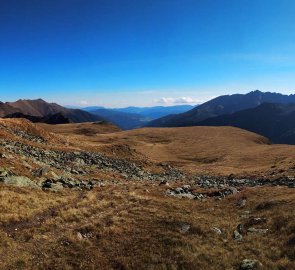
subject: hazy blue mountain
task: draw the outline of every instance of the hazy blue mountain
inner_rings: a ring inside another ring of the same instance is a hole
[[[122,129],[126,130],[131,129],[138,128],[148,123],[148,120],[142,116],[138,114],[132,113],[127,113],[114,110],[110,109],[97,109],[95,110],[91,110],[90,112],[100,117],[102,117],[106,120],[118,126]]]
[[[172,106],[166,107],[162,106],[150,107],[138,107],[116,108],[106,108],[98,106],[95,106],[83,108],[83,110],[101,117],[117,125],[121,128],[126,130],[127,129],[132,129],[141,127],[145,125],[150,121],[169,114],[174,113],[180,113],[188,110],[194,107],[190,105],[180,105],[178,106]]]
[[[231,114],[235,112],[247,109],[256,107],[266,102],[273,103],[295,103],[295,95],[285,95],[276,93],[272,93],[268,92],[264,93],[257,90],[251,92],[247,94],[239,94],[219,96],[184,113],[174,115],[170,115],[154,120],[147,124],[147,126],[154,127],[170,127],[191,126],[198,125],[199,122],[204,120],[208,118],[215,117],[221,115],[227,114]]]
[[[89,112],[100,109],[107,109],[105,107],[101,106],[90,106],[88,107],[83,107],[82,109],[85,111]],[[81,107],[80,108],[81,110]]]
[[[178,105],[176,106],[165,106],[145,107],[131,107],[115,109],[116,110],[121,112],[132,113],[138,114],[143,116],[152,120],[171,114],[177,114],[185,112],[195,107],[196,106],[188,105]]]

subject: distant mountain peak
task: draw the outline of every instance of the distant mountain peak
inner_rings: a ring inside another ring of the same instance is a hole
[[[45,120],[54,122],[55,121],[64,121],[77,122],[75,123],[82,122],[92,122],[105,120],[105,119],[96,115],[77,109],[69,109],[55,103],[49,103],[44,100],[40,98],[38,99],[32,99],[34,100],[26,99],[20,99],[14,102],[8,102],[4,104],[6,105],[0,104],[0,116],[2,117],[8,115],[13,115],[16,113],[20,113],[28,118],[30,116],[39,118],[44,120],[44,118],[50,116],[49,120],[46,118]],[[62,119],[63,116],[66,119]]]
[[[168,127],[191,126],[198,125],[199,122],[209,118],[219,116],[219,115],[230,114],[243,110],[255,107],[265,102],[274,103],[295,103],[295,95],[285,95],[277,93],[266,92],[262,92],[259,90],[255,90],[245,94],[240,94],[226,95],[220,96],[209,101],[187,112],[180,114],[167,116],[163,118],[158,119],[148,124],[148,126],[155,127]]]

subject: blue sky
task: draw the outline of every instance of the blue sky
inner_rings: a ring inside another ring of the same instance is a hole
[[[295,93],[295,1],[289,0],[122,0],[1,0],[0,7],[0,100],[9,101],[21,98],[41,98],[63,104],[82,105],[103,105],[108,107],[166,105],[201,102],[222,94],[245,93],[256,89],[286,93]]]

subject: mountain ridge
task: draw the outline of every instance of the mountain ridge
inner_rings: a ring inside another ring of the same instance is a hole
[[[192,126],[197,125],[197,123],[206,119],[217,116],[227,114],[231,114],[235,112],[250,108],[253,108],[258,106],[265,102],[272,103],[295,103],[295,95],[285,95],[278,93],[267,92],[263,92],[256,90],[245,94],[223,95],[208,101],[184,113],[175,115],[169,115],[159,119],[152,121],[146,125],[149,127],[171,127]]]
[[[199,126],[231,126],[244,129],[264,136],[270,139],[274,143],[295,144],[295,103],[284,104],[280,103],[264,103],[256,107],[236,112],[232,114],[223,115],[211,118],[209,118],[198,123]]]
[[[63,120],[68,119],[67,123],[68,122],[77,122],[75,123],[83,122],[87,122],[104,121],[105,119],[96,115],[77,109],[69,109],[55,103],[48,103],[42,99],[30,100],[24,99],[20,99],[14,102],[0,103],[0,117],[10,116],[15,113],[19,113],[23,114],[26,119],[29,116],[34,117],[38,117],[41,119],[50,116],[59,114],[61,118],[61,114],[65,119]],[[37,120],[37,118],[34,119]]]

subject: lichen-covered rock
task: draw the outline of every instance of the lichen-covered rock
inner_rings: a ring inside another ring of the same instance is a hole
[[[12,185],[20,187],[38,188],[40,188],[37,184],[30,179],[26,177],[22,176],[8,176],[4,178],[3,178],[2,182],[5,184]]]

